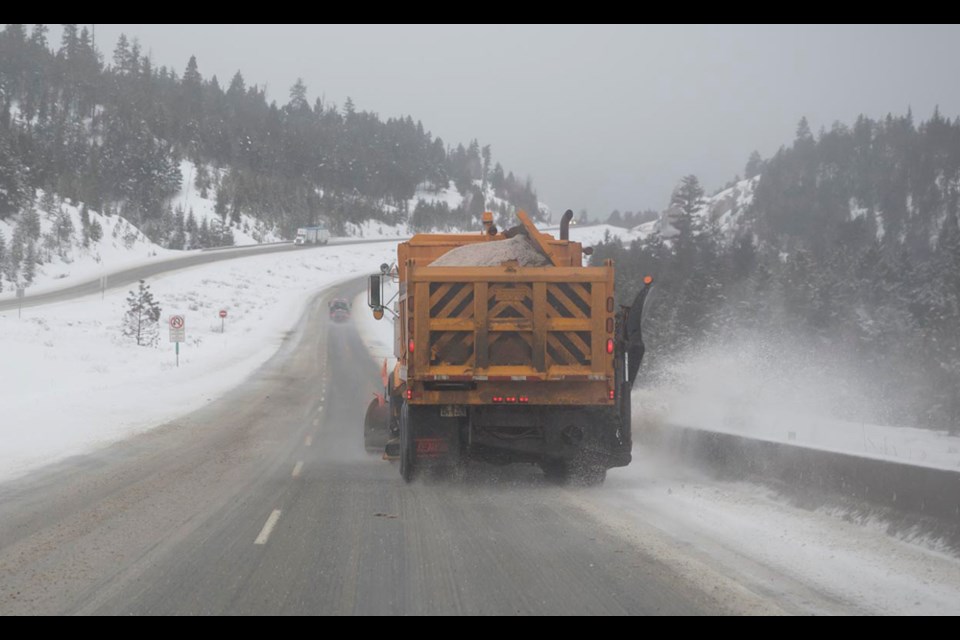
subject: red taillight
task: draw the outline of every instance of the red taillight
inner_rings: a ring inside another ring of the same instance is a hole
[[[517,401],[517,397],[515,396],[509,396],[505,397],[505,402],[508,403],[516,403]]]
[[[525,404],[529,402],[529,397],[527,396],[519,396],[518,399],[519,403],[521,403]]]
[[[608,354],[612,354],[614,351],[614,343],[613,339],[608,339],[607,342],[606,346],[606,350]]]
[[[614,400],[615,398],[615,390],[611,389],[608,393],[609,393],[609,398],[610,400]]]
[[[408,349],[410,353],[414,353],[415,344],[413,338],[410,338],[408,344]]]
[[[413,393],[412,389],[407,389],[406,392],[406,397],[408,400],[412,399],[413,395]]]
[[[492,398],[492,402],[497,403],[502,403],[504,399],[503,396],[493,396]]]

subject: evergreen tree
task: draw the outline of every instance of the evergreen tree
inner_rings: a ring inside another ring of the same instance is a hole
[[[188,211],[185,224],[185,233],[187,237],[186,249],[193,249],[200,247],[197,237],[198,233],[198,227],[192,207]]]
[[[9,245],[5,262],[0,264],[7,279],[15,286],[17,285],[24,253],[23,239],[21,233],[15,229]]]
[[[38,259],[35,242],[31,240],[26,242],[26,248],[22,266],[22,278],[25,285],[32,284],[35,277],[36,267],[38,263]]]
[[[221,186],[217,189],[214,210],[222,219],[225,219],[227,215],[229,206],[228,199],[225,186],[222,183]]]
[[[62,256],[66,256],[66,250],[70,243],[75,229],[74,228],[72,217],[66,209],[61,207],[57,212],[55,217],[52,231],[57,244],[58,253]]]
[[[124,74],[130,72],[130,54],[129,43],[124,33],[119,36],[119,37],[113,53],[113,60],[114,68],[117,73]]]
[[[703,225],[699,215],[700,210],[703,205],[703,192],[696,175],[688,175],[683,178],[671,197],[671,208],[670,223],[677,230],[676,245],[677,258],[685,269],[691,267],[693,263],[694,238],[702,232]]]
[[[796,141],[805,143],[813,141],[813,137],[806,117],[804,115],[798,123],[796,134]]]
[[[3,292],[3,276],[5,272],[4,268],[7,258],[6,240],[2,229],[0,229],[0,292]]]
[[[154,346],[159,338],[159,322],[161,314],[161,309],[159,305],[154,299],[149,287],[144,280],[140,280],[138,291],[130,291],[127,300],[127,309],[123,319],[123,335],[134,339],[138,346]]]
[[[93,219],[90,224],[89,231],[88,230],[89,241],[95,244],[99,242],[102,238],[103,232],[102,226],[98,219]]]
[[[302,79],[298,77],[295,83],[290,90],[290,100],[287,107],[292,111],[309,111],[310,107],[307,98],[307,89]]]
[[[30,41],[35,47],[46,49],[49,47],[46,34],[49,32],[49,28],[43,24],[34,24],[31,34]]]
[[[24,169],[18,157],[10,147],[1,130],[0,132],[0,220],[6,219],[19,211],[27,197],[27,189]]]
[[[175,213],[174,230],[169,244],[169,248],[178,250],[182,250],[186,248],[187,238],[183,208],[178,206]]]
[[[41,224],[39,216],[33,206],[28,206],[21,215],[18,221],[17,226],[22,232],[24,238],[30,240],[39,240],[41,233]]]
[[[199,226],[196,235],[197,248],[207,248],[213,246],[213,241],[208,220],[205,218]]]
[[[81,230],[83,246],[85,247],[89,247],[90,241],[90,226],[91,226],[89,214],[86,205],[81,204],[79,209],[81,224]]]
[[[48,189],[43,192],[40,201],[40,209],[49,215],[54,216],[58,213],[60,208],[57,199],[52,190]]]

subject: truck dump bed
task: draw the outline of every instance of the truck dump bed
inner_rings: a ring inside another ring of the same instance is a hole
[[[401,374],[410,388],[410,403],[433,403],[484,404],[513,401],[534,404],[577,405],[613,405],[614,374],[614,272],[612,264],[595,267],[582,267],[582,245],[539,233],[522,212],[523,232],[534,250],[542,253],[547,266],[519,266],[514,260],[495,266],[436,266],[432,263],[455,247],[488,242],[483,236],[417,236],[400,246],[401,309],[398,346],[398,357],[404,361]],[[529,383],[540,383],[536,390]]]
[[[408,304],[412,304],[414,343],[428,347],[414,351],[412,369],[417,380],[612,380],[613,366],[607,342],[613,338],[613,267],[432,267],[412,267],[409,276]]]

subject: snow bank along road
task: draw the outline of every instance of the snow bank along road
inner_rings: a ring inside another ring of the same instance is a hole
[[[115,289],[104,296],[96,295],[16,311],[0,311],[3,352],[0,363],[0,482],[69,456],[87,452],[186,415],[235,388],[278,350],[288,332],[295,327],[314,294],[336,283],[371,272],[396,252],[392,242],[250,256],[244,259],[218,262],[156,275],[149,279],[151,291],[162,310],[159,343],[154,348],[137,346],[132,338],[123,336],[123,319],[128,309],[125,289]],[[180,314],[186,318],[185,339],[177,355],[165,327],[169,317]],[[219,316],[220,309],[228,312],[224,323]]]
[[[229,394],[184,417],[90,455],[72,458],[0,486],[0,615],[65,613],[148,614],[390,614],[475,613],[479,614],[960,613],[960,562],[951,557],[824,514],[785,507],[750,485],[720,484],[641,456],[633,466],[612,472],[604,488],[552,487],[531,467],[471,467],[462,481],[425,480],[406,486],[394,466],[362,452],[362,417],[378,381],[378,370],[352,324],[329,324],[325,304],[332,296],[355,296],[361,284],[320,294],[274,356]]]
[[[119,271],[107,274],[107,290],[125,287],[142,279],[146,279],[159,274],[179,269],[220,261],[278,252],[324,249],[330,246],[377,243],[382,242],[398,242],[397,238],[390,239],[332,239],[330,245],[297,246],[291,243],[282,243],[244,247],[230,247],[218,250],[205,250],[186,252],[186,255],[168,259],[161,259]],[[0,301],[0,311],[15,309],[21,306],[25,308],[55,302],[59,302],[98,293],[102,290],[99,278],[32,295],[28,295],[20,300],[8,298]],[[374,272],[379,264],[373,266]]]

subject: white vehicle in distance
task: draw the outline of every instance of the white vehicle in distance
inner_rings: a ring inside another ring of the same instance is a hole
[[[327,244],[330,238],[330,234],[326,225],[321,224],[316,226],[298,228],[294,241],[294,245],[315,244]]]

